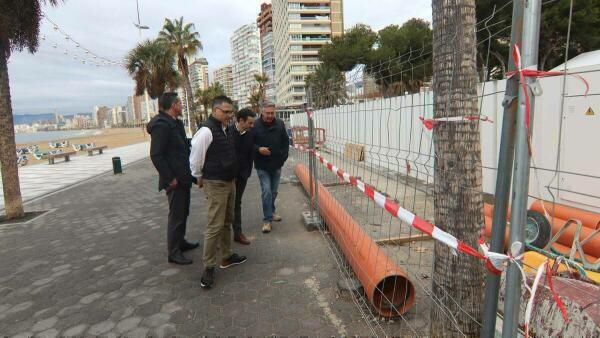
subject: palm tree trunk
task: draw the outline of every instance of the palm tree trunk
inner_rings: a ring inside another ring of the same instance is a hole
[[[2,179],[4,197],[5,211],[7,219],[19,218],[24,216],[24,212],[20,188],[17,163],[15,139],[10,92],[9,77],[7,65],[6,49],[8,46],[4,45],[0,38],[0,168]]]
[[[195,111],[196,113],[195,105],[190,78],[189,77],[189,70],[187,64],[187,60],[184,58],[179,65],[180,70],[184,78],[185,83],[184,84],[187,100],[186,104],[188,109],[188,121],[190,130],[193,136],[196,133],[197,129]]]
[[[448,122],[439,124],[434,128],[435,162],[435,189],[434,204],[436,225],[473,247],[477,247],[479,232],[483,223],[481,185],[481,162],[479,122],[462,123]],[[478,77],[476,55],[475,16],[475,0],[433,0],[434,62],[433,88],[435,95],[435,118],[443,117],[477,115],[477,81]],[[455,255],[448,246],[436,241],[432,284],[433,294],[446,309],[434,305],[431,310],[431,337],[478,337],[480,333],[479,324],[482,312],[484,277],[481,261],[461,253]]]

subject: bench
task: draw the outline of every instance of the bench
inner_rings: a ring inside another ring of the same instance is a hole
[[[65,163],[66,162],[70,161],[70,156],[75,154],[75,152],[61,152],[63,153],[50,154],[44,155],[43,154],[42,159],[48,159],[49,164],[51,165],[55,163],[55,159],[58,158],[64,158]]]
[[[107,148],[107,146],[94,146],[96,147],[91,147],[83,149],[84,150],[88,152],[88,156],[93,156],[93,152],[96,151],[98,151],[98,154],[103,154],[103,150]]]

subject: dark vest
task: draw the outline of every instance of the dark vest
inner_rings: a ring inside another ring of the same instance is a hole
[[[213,140],[207,151],[202,172],[205,180],[217,180],[228,181],[232,180],[236,177],[238,169],[238,165],[236,157],[235,140],[230,128],[226,129],[228,135],[226,136],[222,128],[221,122],[210,116],[204,125],[211,130]]]

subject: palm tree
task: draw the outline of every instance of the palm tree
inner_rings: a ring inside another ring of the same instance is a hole
[[[196,124],[200,124],[204,120],[208,119],[208,110],[212,105],[212,103],[215,97],[225,95],[225,90],[219,82],[215,82],[206,89],[204,90],[200,88],[197,90],[196,95],[197,100],[196,105],[204,107],[204,112],[203,116],[199,115],[194,115],[195,120]]]
[[[314,108],[320,109],[342,104],[346,101],[347,95],[345,84],[345,79],[341,72],[335,68],[321,64],[316,68],[315,72],[311,73],[306,79],[306,83],[307,89],[311,91],[312,102],[310,102]]]
[[[8,69],[7,63],[12,51],[21,51],[26,48],[31,53],[36,53],[39,42],[38,38],[40,23],[42,16],[42,6],[47,3],[53,6],[58,6],[59,0],[34,0],[27,1],[25,6],[21,1],[0,1],[0,8],[0,169],[2,177],[6,219],[13,219],[23,217],[24,213],[20,188],[17,163],[15,139]]]
[[[248,99],[252,109],[255,112],[259,112],[262,104],[264,100],[264,95],[260,88],[260,87],[255,86],[252,91]]]
[[[134,80],[136,85],[135,89],[136,95],[143,95],[146,90],[148,94],[153,100],[165,92],[166,89],[175,90],[181,81],[174,64],[174,55],[171,49],[165,47],[163,42],[156,40],[147,40],[140,43],[127,54],[125,61],[125,67]]]
[[[259,105],[263,103],[265,101],[266,97],[266,85],[269,80],[270,80],[268,76],[265,74],[254,74],[254,78],[258,85],[258,92],[260,96]]]
[[[483,223],[482,178],[479,123],[441,123],[436,126],[433,134],[436,158],[434,180],[435,184],[434,206],[435,224],[476,249],[480,230]],[[435,94],[435,118],[478,115],[477,94],[478,73],[477,69],[475,25],[475,0],[433,0],[433,90]],[[431,337],[479,337],[483,304],[484,276],[481,261],[463,254],[455,255],[448,246],[436,241],[432,282],[432,290],[435,298],[443,304],[444,310],[437,306],[431,308]]]
[[[194,114],[195,110],[195,104],[189,75],[188,58],[194,56],[198,51],[202,49],[199,33],[194,31],[194,24],[190,23],[184,24],[183,17],[174,20],[166,19],[162,30],[159,34],[158,39],[170,46],[174,53],[177,61],[177,66],[183,78],[185,91],[188,101],[188,120],[192,133],[195,133],[196,127],[194,123],[191,123],[191,119],[190,115]]]

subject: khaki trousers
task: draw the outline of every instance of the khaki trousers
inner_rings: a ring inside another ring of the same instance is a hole
[[[208,220],[205,231],[203,258],[203,263],[205,268],[216,267],[217,263],[217,248],[220,247],[221,257],[223,259],[229,258],[233,253],[231,249],[232,237],[232,225],[234,218],[235,192],[235,184],[234,180],[229,181],[213,180],[205,180],[203,182],[208,201]]]

